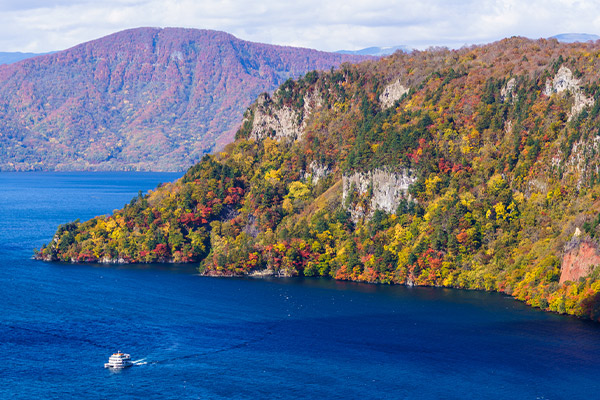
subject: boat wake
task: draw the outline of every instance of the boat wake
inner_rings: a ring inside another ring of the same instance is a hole
[[[9,329],[9,331],[20,332],[26,332],[30,334],[38,335],[40,337],[35,339],[37,341],[41,340],[39,338],[48,337],[52,337],[60,340],[72,342],[73,341],[87,344],[98,348],[105,349],[106,346],[99,344],[92,340],[85,338],[72,335],[48,328],[41,329],[43,328],[38,329],[30,327],[19,326],[6,324],[1,324]]]
[[[274,326],[269,328],[265,334],[261,336],[251,340],[247,340],[240,343],[223,348],[219,349],[210,350],[203,352],[175,357],[167,359],[161,360],[150,361],[146,361],[147,357],[133,362],[134,366],[141,365],[148,365],[165,364],[180,360],[191,359],[219,353],[226,352],[242,348],[262,341],[272,334],[272,329]]]

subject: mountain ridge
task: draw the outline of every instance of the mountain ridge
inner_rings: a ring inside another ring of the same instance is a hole
[[[408,46],[404,45],[399,45],[397,46],[379,47],[375,46],[361,49],[357,50],[339,50],[335,53],[344,54],[360,55],[377,56],[385,56],[390,55],[397,51],[408,52],[414,50]]]
[[[273,90],[287,79],[298,76],[314,69],[328,69],[348,60],[357,61],[365,58],[320,52],[313,50],[246,42],[224,32],[177,28],[137,28],[120,32],[55,53],[0,66],[0,170],[183,170],[199,160],[206,153],[230,140],[243,110],[259,93]]]
[[[600,39],[600,36],[594,34],[578,33],[564,33],[556,35],[549,37],[556,39],[560,42],[569,43],[581,42],[594,41]]]
[[[16,63],[22,60],[42,55],[49,53],[41,53],[19,52],[0,52],[0,65]]]

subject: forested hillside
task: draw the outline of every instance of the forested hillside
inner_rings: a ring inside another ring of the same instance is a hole
[[[177,171],[184,170],[199,161],[204,154],[231,141],[244,111],[260,92],[270,92],[290,77],[296,77],[311,70],[328,70],[344,61],[358,61],[365,57],[321,52],[314,50],[246,42],[226,33],[206,30],[171,28],[140,28],[121,32],[59,52],[33,58],[9,65],[0,65],[0,170],[14,171],[41,170],[132,170]]]
[[[235,141],[219,153],[205,157],[179,180],[136,198],[113,215],[62,225],[51,243],[40,250],[39,259],[90,262],[197,262],[202,273],[213,275],[264,274],[322,276],[366,282],[441,286],[505,292],[538,308],[599,320],[600,316],[600,254],[598,244],[600,217],[599,153],[600,133],[600,43],[560,44],[555,40],[512,38],[488,45],[457,50],[437,49],[393,56],[324,73],[311,72],[298,80],[287,80],[272,97],[263,94],[246,112]]]

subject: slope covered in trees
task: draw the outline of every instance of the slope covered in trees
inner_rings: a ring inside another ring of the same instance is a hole
[[[140,28],[121,32],[59,52],[0,67],[0,170],[146,170],[165,171],[184,170],[199,161],[203,154],[232,140],[243,112],[259,93],[273,90],[290,77],[295,77],[314,69],[328,69],[350,59],[356,61],[362,57],[320,52],[313,50],[246,42],[226,33],[206,30]]]
[[[62,225],[51,243],[40,250],[38,257],[45,260],[123,262],[198,262],[202,273],[214,275],[262,274],[324,276],[347,280],[502,291],[541,309],[600,319],[600,256],[598,250],[600,226],[599,144],[600,140],[600,43],[559,44],[556,40],[508,39],[493,44],[450,51],[445,48],[400,55],[356,65],[347,65],[328,73],[309,73],[297,81],[287,80],[272,97],[262,95],[247,111],[235,140],[222,152],[205,157],[179,180],[139,197],[113,215]]]

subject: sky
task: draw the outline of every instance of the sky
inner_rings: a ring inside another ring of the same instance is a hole
[[[353,50],[374,46],[381,47],[403,45],[421,49],[433,46],[461,47],[465,45],[486,43],[512,36],[523,36],[531,38],[547,37],[562,33],[577,33],[600,34],[600,0],[398,0],[394,1],[372,0],[180,0],[0,0],[0,51],[45,52],[60,50],[125,29],[140,27],[183,27],[226,31],[241,39],[257,42],[313,48],[326,51]]]

